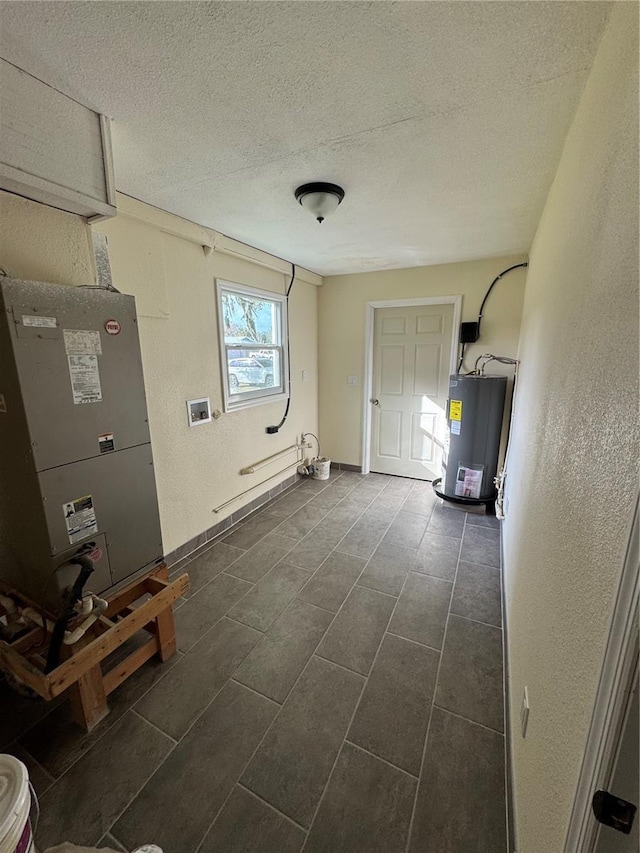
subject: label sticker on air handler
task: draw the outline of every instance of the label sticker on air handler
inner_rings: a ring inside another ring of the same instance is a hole
[[[87,330],[63,329],[63,333],[66,355],[102,355],[100,332],[95,330]]]
[[[36,315],[22,315],[22,324],[26,327],[55,328],[57,328],[57,319],[54,317],[48,317]]]
[[[114,442],[114,433],[106,433],[98,436],[100,454],[105,453],[113,451],[115,449]]]
[[[96,355],[67,355],[73,396],[73,401],[75,405],[102,401],[102,394],[98,364],[98,359]]]
[[[78,542],[87,537],[98,532],[98,528],[92,496],[88,495],[63,504],[63,510],[68,537],[71,544]]]
[[[454,400],[450,400],[449,412],[449,416],[450,420],[455,421],[461,421],[462,411],[462,400]]]

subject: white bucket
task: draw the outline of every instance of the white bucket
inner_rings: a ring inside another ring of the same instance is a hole
[[[13,756],[5,754],[0,754],[0,853],[36,853],[32,833],[29,817],[31,802],[28,780],[28,773],[25,765]]]
[[[331,460],[323,457],[312,459],[311,464],[313,467],[313,471],[312,478],[318,480],[327,480],[330,476],[330,472]]]

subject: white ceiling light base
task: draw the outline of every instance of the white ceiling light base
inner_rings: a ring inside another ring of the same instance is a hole
[[[313,182],[298,187],[295,192],[295,196],[300,205],[312,213],[319,223],[323,222],[326,217],[335,211],[344,198],[345,192],[343,188],[335,184],[320,182]]]

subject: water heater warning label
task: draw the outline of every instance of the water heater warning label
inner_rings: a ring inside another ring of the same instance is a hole
[[[455,421],[461,421],[462,411],[462,400],[450,400],[449,415],[450,420]]]
[[[102,396],[97,355],[68,355],[69,370],[72,388],[74,404],[82,404],[102,401]]]
[[[455,495],[466,498],[474,499],[478,499],[480,496],[484,467],[480,465],[469,466],[461,465],[458,468],[455,487]]]
[[[87,495],[67,503],[63,504],[63,510],[69,541],[72,544],[80,541],[85,538],[98,532],[98,529],[93,501],[91,495]]]

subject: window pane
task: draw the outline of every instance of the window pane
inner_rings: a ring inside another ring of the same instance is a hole
[[[264,349],[255,353],[255,357],[262,365],[266,371],[264,383],[265,387],[273,387],[277,388],[282,385],[281,374],[281,367],[280,350],[274,349]]]
[[[240,293],[233,293],[222,291],[222,307],[224,331],[224,341],[226,345],[236,345],[239,353],[242,349],[242,344],[280,344],[279,336],[280,316],[280,303]]]
[[[218,281],[218,313],[220,340],[223,361],[226,365],[225,410],[266,402],[269,398],[285,394],[288,368],[283,343],[285,336],[283,326],[285,319],[284,297]]]
[[[241,356],[237,355],[235,349],[227,349],[227,360],[230,395],[237,395],[281,386],[281,360],[279,350],[266,348],[261,350],[253,351]]]

